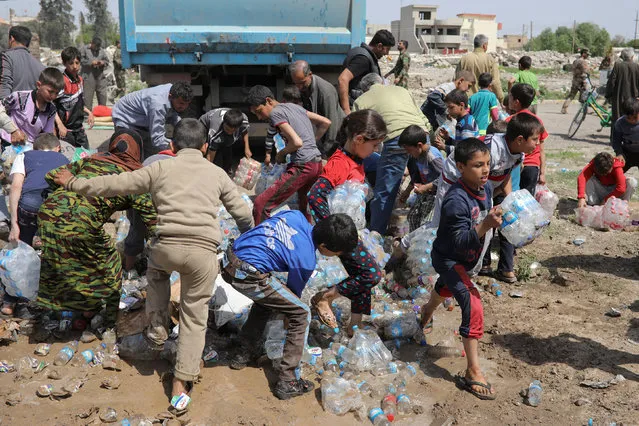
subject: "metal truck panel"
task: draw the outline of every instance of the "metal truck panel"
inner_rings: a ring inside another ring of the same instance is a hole
[[[303,59],[318,65],[341,65],[345,54],[351,47],[359,45],[365,39],[365,0],[274,0],[270,1],[242,0],[225,1],[183,0],[179,2],[164,0],[119,0],[123,65],[127,67],[138,64],[161,65],[285,65],[292,60]]]

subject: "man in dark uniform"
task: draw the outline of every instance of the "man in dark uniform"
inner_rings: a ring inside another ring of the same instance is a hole
[[[395,45],[395,39],[391,32],[387,30],[379,30],[374,36],[369,44],[362,43],[360,46],[352,48],[348,53],[343,65],[344,69],[338,79],[338,91],[340,104],[346,115],[350,114],[351,110],[351,106],[354,101],[362,92],[358,86],[361,79],[366,75],[370,73],[376,73],[381,76],[378,60],[385,55],[388,55],[390,48]]]

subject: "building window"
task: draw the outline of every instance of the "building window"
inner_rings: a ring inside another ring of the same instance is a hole
[[[442,28],[437,28],[437,35],[444,35],[444,29]]]
[[[455,36],[460,35],[460,32],[458,28],[450,28],[446,29],[446,34],[448,35]]]
[[[421,30],[421,34],[424,35],[432,35],[432,29],[430,28],[422,28]]]
[[[431,18],[431,12],[424,11],[420,11],[419,14],[419,19],[422,20],[430,20]]]
[[[469,39],[469,35],[468,33],[464,33],[462,34],[462,38],[464,41],[468,41]]]

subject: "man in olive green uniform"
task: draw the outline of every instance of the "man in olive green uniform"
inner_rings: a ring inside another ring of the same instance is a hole
[[[479,76],[484,73],[490,73],[493,78],[490,89],[497,97],[500,103],[503,103],[504,97],[502,89],[499,69],[498,65],[492,57],[486,53],[488,46],[488,37],[482,34],[478,34],[474,39],[474,51],[466,54],[461,59],[457,67],[456,71],[466,70],[472,72],[475,76],[475,82],[469,89],[472,94],[477,93],[479,89],[476,82],[479,81]]]
[[[589,56],[589,49],[585,48],[581,50],[581,56],[574,61],[572,67],[573,77],[570,91],[562,107],[561,111],[562,115],[567,113],[567,109],[575,95],[582,92],[587,89],[587,80],[589,69],[589,65],[587,60]]]
[[[394,68],[385,75],[385,78],[387,78],[392,74],[396,75],[395,76],[394,84],[404,88],[408,88],[408,73],[410,66],[410,57],[407,51],[408,41],[402,39],[398,44],[398,49],[400,53],[395,65]]]

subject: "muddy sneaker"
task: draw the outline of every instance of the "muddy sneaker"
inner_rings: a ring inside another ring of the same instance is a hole
[[[287,381],[280,380],[276,385],[274,391],[274,395],[281,400],[285,400],[302,395],[311,391],[314,389],[314,385],[312,382],[302,379]]]
[[[248,350],[242,351],[237,351],[233,357],[230,361],[229,366],[231,369],[238,370],[244,369],[246,367],[250,364],[256,363],[258,357],[256,356]]]

